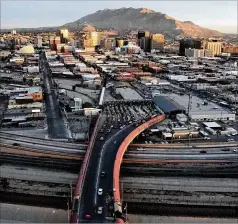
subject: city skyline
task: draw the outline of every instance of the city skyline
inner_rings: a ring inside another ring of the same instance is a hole
[[[209,2],[205,1],[198,2],[178,1],[158,1],[160,2],[150,1],[146,2],[140,1],[90,1],[86,2],[64,1],[36,1],[32,2],[28,1],[15,1],[13,2],[1,1],[1,28],[30,28],[65,25],[65,23],[72,22],[79,19],[84,16],[106,8],[115,9],[124,7],[143,8],[141,7],[148,8],[155,11],[164,13],[172,17],[181,21],[191,21],[200,26],[220,31],[226,33],[237,33],[237,1],[213,1]],[[202,6],[202,13],[197,9]]]

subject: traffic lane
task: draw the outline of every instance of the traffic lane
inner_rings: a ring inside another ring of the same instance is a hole
[[[95,181],[96,173],[96,168],[98,165],[98,158],[99,156],[104,143],[104,141],[99,141],[101,140],[96,139],[93,149],[89,164],[89,166],[86,174],[85,183],[83,190],[81,206],[80,212],[80,216],[83,220],[84,219],[86,214],[88,214],[96,221],[98,217],[96,216],[95,212],[95,208],[93,200],[94,195],[97,190],[94,185]],[[112,133],[108,133],[110,134],[106,137],[109,138],[112,136]]]
[[[100,171],[97,172],[98,162],[98,157],[100,156],[101,150],[97,150],[92,156],[92,161],[89,173],[87,174],[88,180],[87,178],[88,184],[83,195],[84,195],[84,206],[83,204],[84,209],[83,213],[84,213],[82,218],[84,218],[85,214],[87,214],[91,215],[92,219],[90,219],[95,221],[93,222],[102,222],[105,218],[106,214],[105,197],[106,195],[109,191],[109,189],[112,189],[112,176],[115,156],[116,156],[117,150],[119,147],[124,138],[133,130],[133,127],[130,127],[130,128],[124,131],[118,136],[116,135],[119,130],[114,130],[108,136],[108,138],[112,138],[111,139],[112,144],[109,144],[107,150],[106,148],[106,152],[109,152],[107,158],[103,159],[103,163],[106,162],[112,162],[105,166],[107,168],[105,180],[109,177],[111,176],[111,177],[107,182],[100,184],[102,183],[99,184],[100,188],[103,188],[103,192],[104,191],[102,196],[98,196],[98,188],[95,188],[92,183],[95,183],[97,175],[100,175]],[[103,145],[101,141],[96,141],[95,144],[95,148],[100,149],[102,149]],[[98,206],[102,206],[104,209],[103,215],[98,215],[97,212]],[[99,197],[98,203],[96,206],[94,202],[95,195]],[[114,141],[117,141],[117,144],[113,144]],[[107,172],[110,171],[109,173]],[[104,171],[104,167],[103,168]],[[111,171],[111,175],[110,174]]]
[[[130,126],[125,129],[127,130],[123,130],[118,134],[113,136],[111,140],[111,143],[105,151],[104,158],[103,156],[103,161],[102,170],[99,170],[100,174],[103,170],[106,174],[105,177],[100,177],[100,187],[103,188],[104,194],[100,197],[98,199],[98,206],[100,206],[104,207],[104,209],[103,220],[108,214],[106,200],[107,195],[111,193],[113,189],[113,172],[114,164],[117,152],[121,144],[125,138],[134,128],[133,126]],[[117,142],[114,144],[115,140]]]
[[[93,220],[96,221],[102,222],[102,220],[100,216],[99,216],[95,213],[97,208],[94,203],[94,195],[97,194],[97,190],[94,184],[96,180],[97,170],[96,170],[98,166],[98,159],[100,156],[101,150],[104,144],[104,142],[99,140],[98,142],[98,139],[95,143],[91,159],[91,163],[89,167],[89,170],[87,174],[87,186],[85,189],[83,203],[84,211],[84,215],[86,214],[90,214]],[[106,136],[109,138],[115,133],[115,131]]]
[[[81,219],[84,219],[86,214],[91,215],[92,219],[93,218],[94,212],[94,208],[92,200],[92,192],[96,191],[95,190],[93,185],[94,181],[94,177],[96,173],[94,168],[96,167],[97,162],[97,158],[99,154],[99,150],[102,146],[102,142],[98,141],[96,141],[94,145],[93,151],[91,156],[88,168],[85,179],[82,196],[80,208],[80,215]]]

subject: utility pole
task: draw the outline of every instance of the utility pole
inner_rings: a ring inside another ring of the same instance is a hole
[[[192,98],[192,97],[191,93],[189,93],[188,108],[188,128],[189,132],[188,141],[189,139],[188,145],[190,148],[190,123],[189,125],[190,119],[190,112],[192,104],[192,100],[191,102]]]

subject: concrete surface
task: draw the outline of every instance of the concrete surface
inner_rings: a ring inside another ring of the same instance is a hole
[[[0,222],[3,223],[56,223],[68,223],[68,213],[66,210],[51,208],[38,207],[32,206],[20,205],[12,204],[0,203]]]
[[[159,224],[166,223],[217,223],[215,224],[222,223],[237,223],[237,219],[230,219],[214,218],[210,218],[192,217],[186,217],[168,216],[162,216],[144,215],[139,215],[129,214],[129,223],[161,223]]]

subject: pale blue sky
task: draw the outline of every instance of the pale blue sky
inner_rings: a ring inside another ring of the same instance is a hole
[[[122,1],[63,1],[1,1],[1,28],[25,28],[49,26],[56,26],[65,24],[65,23],[74,21],[86,15],[101,9],[108,8],[112,9],[124,7],[130,7],[139,8],[143,7],[167,14],[170,16],[182,21],[189,20],[201,26],[218,30],[224,32],[228,32],[237,33],[237,23],[238,17],[237,12],[238,10],[237,1],[189,1]]]

